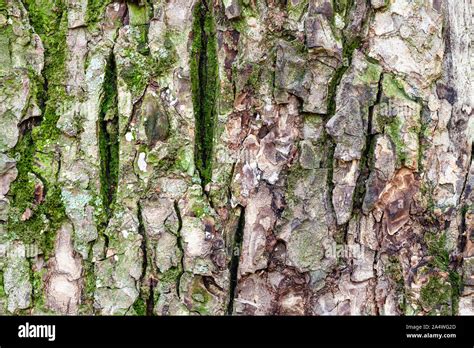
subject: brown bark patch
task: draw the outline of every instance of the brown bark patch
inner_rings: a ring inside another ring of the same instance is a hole
[[[385,229],[389,235],[393,235],[399,231],[410,219],[410,207],[414,194],[419,190],[419,182],[415,177],[413,171],[407,168],[401,168],[390,181],[380,195],[377,204],[378,208],[383,211],[383,224]]]

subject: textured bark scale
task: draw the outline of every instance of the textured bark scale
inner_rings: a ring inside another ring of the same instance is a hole
[[[0,314],[190,315],[474,315],[474,170],[472,155],[474,137],[472,71],[472,5],[471,1],[343,0],[0,0]]]

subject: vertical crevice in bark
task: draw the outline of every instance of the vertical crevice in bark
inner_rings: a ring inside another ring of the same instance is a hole
[[[137,315],[146,315],[150,316],[153,315],[154,301],[154,289],[153,280],[150,276],[150,269],[152,265],[149,259],[148,250],[148,239],[144,225],[141,205],[139,202],[137,206],[138,210],[137,212],[138,224],[138,232],[142,237],[141,245],[140,247],[142,251],[142,273],[138,281],[139,287],[139,295],[134,304],[132,305]]]
[[[472,210],[472,206],[470,207],[466,201],[469,199],[469,195],[472,191],[470,189],[466,191],[468,184],[469,177],[471,168],[473,164],[474,156],[473,157],[474,145],[474,141],[471,145],[470,158],[468,162],[467,171],[464,180],[458,205],[460,206],[461,220],[459,230],[458,251],[462,252],[465,248],[467,241],[470,236],[466,234],[469,232],[467,227],[466,220],[466,215],[470,208]]]
[[[325,137],[328,155],[324,164],[328,171],[327,178],[327,187],[328,191],[327,200],[328,208],[329,206],[333,215],[335,211],[332,198],[334,187],[333,176],[334,178],[334,156],[336,144],[326,132]],[[349,68],[343,65],[336,69],[336,71],[328,86],[328,102],[326,124],[335,113],[336,95],[337,89],[344,73]],[[347,224],[341,228],[336,225],[335,236],[340,242],[347,243]]]
[[[0,41],[5,49],[0,55],[2,106],[5,110],[0,129],[0,182],[7,182],[3,197],[0,191],[0,229],[5,229],[5,242],[17,252],[39,246],[38,258],[11,256],[0,273],[0,314],[26,314],[75,312],[74,307],[52,307],[48,301],[65,288],[56,284],[78,284],[82,294],[67,296],[77,301],[79,314],[202,314],[429,315],[472,314],[474,249],[473,244],[472,149],[469,90],[469,21],[471,10],[468,1],[405,2],[402,12],[396,1],[370,0],[264,1],[224,1],[84,0],[79,4],[64,0],[0,0]],[[81,268],[72,281],[56,283],[60,266],[68,267],[57,246],[67,221],[75,257],[80,253]],[[427,30],[419,30],[420,20]]]
[[[176,202],[178,201],[174,202],[174,208],[176,215],[178,219],[177,242],[178,247],[181,252],[180,263],[180,272],[178,276],[176,278],[176,288],[177,296],[180,297],[180,280],[182,276],[184,273],[184,251],[182,243],[183,243],[181,234],[182,226],[182,220],[181,213],[179,209],[178,202]]]
[[[95,313],[93,307],[94,297],[94,293],[96,289],[96,278],[93,259],[94,256],[93,243],[90,243],[89,248],[88,257],[84,261],[83,271],[84,277],[82,293],[82,299],[81,301],[83,306],[91,308],[91,312]],[[105,254],[105,246],[104,248],[104,256]]]
[[[461,191],[461,193],[459,197],[458,204],[462,204],[462,200],[468,198],[464,196],[467,195],[466,190],[467,185],[470,172],[470,169],[472,165],[473,161],[474,142],[472,142],[471,145],[470,153],[470,157],[468,161],[466,175],[465,173],[463,185]]]
[[[236,232],[234,237],[232,249],[232,256],[230,262],[230,275],[229,296],[229,300],[227,308],[227,315],[232,315],[233,314],[235,294],[238,281],[238,270],[244,231],[245,223],[245,208],[240,206],[240,213],[239,220]]]
[[[105,212],[108,220],[111,218],[118,179],[119,149],[118,128],[117,97],[117,82],[115,58],[113,53],[111,53],[107,62],[104,81],[104,89],[98,121],[99,152],[100,158],[100,173],[101,193]]]
[[[191,79],[195,120],[195,159],[196,167],[200,175],[203,188],[210,182],[212,175],[212,157],[217,109],[218,77],[217,39],[212,6],[206,0],[202,0],[196,6],[194,10],[193,38],[190,67],[191,69]]]
[[[155,315],[154,314],[154,305],[155,307],[154,295],[155,283],[153,279],[150,279],[149,282],[149,293],[148,297],[146,301],[146,315],[151,316]]]
[[[374,261],[372,267],[373,267],[374,281],[375,279],[374,284],[372,289],[373,293],[373,301],[375,308],[375,315],[380,315],[380,310],[377,299],[377,287],[378,279],[379,275],[377,269],[377,264],[379,255],[379,251],[377,249],[374,254]]]
[[[353,200],[353,212],[358,212],[362,211],[363,200],[366,193],[366,183],[370,175],[373,159],[376,133],[373,130],[373,125],[374,109],[376,105],[380,104],[382,96],[382,86],[383,74],[380,74],[376,99],[373,104],[369,106],[367,124],[367,129],[366,142],[362,154],[360,168],[360,173],[358,178]]]
[[[463,267],[464,254],[466,253],[466,248],[469,239],[473,239],[469,230],[467,221],[466,221],[468,212],[472,209],[472,204],[469,206],[469,199],[470,189],[466,190],[471,172],[471,168],[473,164],[473,160],[474,142],[471,143],[470,156],[467,167],[467,171],[465,175],[463,185],[458,203],[460,219],[458,230],[458,235],[456,255],[453,259],[453,269],[450,273],[450,280],[454,281],[458,280],[456,289],[453,286],[453,291],[456,291],[458,301],[463,292],[463,280],[464,276]],[[459,311],[459,304],[457,308],[453,308],[453,314],[457,314]]]
[[[366,142],[362,157],[364,162],[361,165],[361,173],[358,178],[357,187],[354,197],[354,208],[361,213],[363,204],[364,197],[366,193],[366,183],[369,178],[369,176],[374,164],[374,154],[375,138],[376,134],[373,129],[374,113],[374,109],[376,105],[380,104],[382,96],[382,88],[383,72],[379,78],[377,93],[376,98],[373,104],[369,106],[367,131]],[[377,286],[379,279],[379,275],[377,269],[377,264],[379,260],[380,251],[375,249],[373,265],[373,272],[375,281],[373,287],[373,301],[375,308],[375,315],[379,315],[381,314],[377,298]]]

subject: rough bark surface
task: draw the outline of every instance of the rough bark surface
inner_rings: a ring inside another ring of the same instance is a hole
[[[474,314],[474,169],[472,154],[474,137],[472,72],[473,4],[470,0],[125,0],[0,0],[0,314],[197,315],[405,315]]]

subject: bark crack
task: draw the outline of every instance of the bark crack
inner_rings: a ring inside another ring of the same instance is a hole
[[[181,234],[182,224],[182,220],[181,213],[179,209],[178,203],[176,200],[174,203],[174,209],[178,219],[177,241],[177,246],[181,252],[180,263],[181,270],[179,275],[176,278],[176,290],[178,298],[180,297],[180,280],[183,275],[185,271],[184,264],[184,249],[182,243],[183,243]]]
[[[138,233],[142,236],[141,247],[143,259],[142,266],[142,273],[138,282],[140,286],[140,292],[138,300],[144,305],[143,309],[146,315],[151,316],[153,315],[154,303],[154,293],[153,278],[149,276],[149,281],[147,285],[145,280],[149,271],[150,265],[148,258],[148,240],[146,232],[143,221],[143,218],[141,205],[138,201],[137,207],[138,207],[137,215],[138,219]]]
[[[227,315],[232,315],[234,308],[234,302],[236,294],[236,290],[238,281],[238,272],[241,250],[243,238],[244,229],[245,225],[245,208],[242,206],[240,206],[240,215],[238,224],[236,232],[234,237],[232,249],[232,255],[230,263],[230,277],[229,296],[229,300],[227,308]]]
[[[193,39],[190,66],[191,70],[191,76],[192,92],[195,122],[195,157],[196,167],[200,175],[203,188],[211,181],[212,175],[212,160],[214,141],[215,126],[217,114],[218,76],[217,45],[217,40],[212,6],[208,5],[207,0],[202,0],[196,6],[194,12]]]
[[[116,190],[118,182],[119,148],[118,121],[117,98],[117,74],[115,58],[112,50],[108,59],[105,72],[103,98],[101,104],[98,122],[98,136],[100,163],[100,173],[101,193],[105,212],[108,220],[112,216]]]
[[[465,193],[470,172],[470,169],[472,165],[473,161],[474,142],[472,142],[471,145],[470,157],[468,162],[467,165],[467,172],[464,178],[462,189],[457,204],[458,205],[460,204],[463,198],[467,198],[465,197],[463,197]]]
[[[360,173],[357,182],[353,200],[353,212],[361,211],[366,190],[365,184],[370,176],[370,168],[373,164],[373,153],[375,144],[374,141],[376,135],[373,131],[373,125],[374,109],[376,105],[380,104],[382,96],[382,86],[383,74],[380,74],[376,98],[373,104],[369,106],[368,113],[366,142],[361,156]]]

